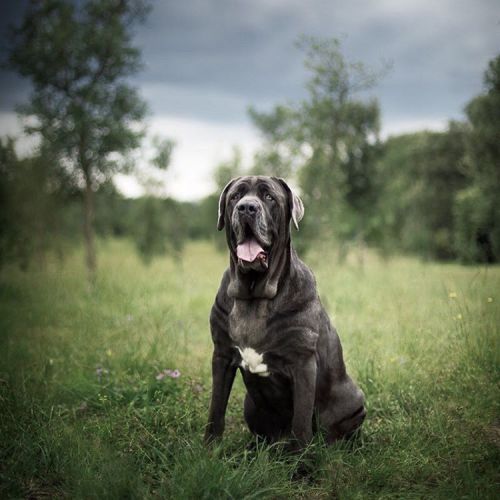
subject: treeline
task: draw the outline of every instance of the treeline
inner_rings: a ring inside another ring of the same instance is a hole
[[[380,112],[377,100],[362,98],[380,75],[358,63],[350,63],[344,58],[337,40],[304,39],[303,45],[307,52],[306,65],[312,74],[307,86],[310,95],[301,102],[277,106],[269,112],[262,113],[250,108],[250,115],[264,138],[264,147],[257,154],[249,173],[274,175],[295,178],[308,212],[294,241],[303,250],[320,240],[336,247],[341,259],[352,246],[369,245],[386,255],[405,252],[426,258],[445,260],[455,259],[465,263],[496,262],[500,261],[500,55],[493,59],[484,73],[484,91],[465,105],[466,120],[450,122],[443,132],[424,131],[394,136],[384,141],[379,140]],[[239,155],[235,153],[233,159],[220,166],[217,172],[217,181],[221,187],[229,177],[245,173]]]
[[[302,248],[320,239],[337,245],[340,258],[350,245],[369,245],[386,254],[406,252],[432,259],[455,259],[465,263],[496,262],[500,261],[500,55],[490,61],[484,75],[484,91],[465,105],[465,121],[451,122],[443,133],[426,131],[395,136],[383,141],[379,140],[380,112],[376,99],[363,97],[381,74],[345,59],[336,40],[304,39],[303,45],[307,52],[306,63],[311,75],[307,85],[308,96],[301,102],[278,106],[263,114],[251,108],[250,115],[266,141],[263,150],[257,154],[252,172],[291,176],[297,180],[308,213],[297,239]]]
[[[48,254],[55,255],[62,260],[73,247],[83,244],[82,228],[84,221],[81,190],[60,178],[61,172],[55,167],[51,156],[40,153],[28,158],[18,158],[15,152],[14,141],[9,139],[0,141],[0,266],[12,261],[24,269],[44,263]],[[153,258],[166,253],[179,257],[186,241],[190,239],[210,239],[216,241],[221,236],[215,231],[218,196],[211,196],[197,203],[181,202],[174,199],[146,196],[136,199],[126,198],[117,191],[112,181],[105,181],[95,194],[93,220],[96,234],[101,238],[113,237],[130,239],[146,264]]]
[[[471,100],[465,107],[466,122],[451,122],[445,132],[424,132],[394,137],[388,140],[382,145],[377,165],[378,200],[376,206],[374,242],[398,250],[407,251],[437,259],[458,259],[463,262],[498,262],[500,258],[500,55],[489,63],[484,75],[484,92]]]
[[[89,0],[76,4],[63,0],[30,3],[22,24],[13,30],[8,65],[32,82],[33,94],[19,113],[27,119],[26,132],[38,138],[39,146],[30,158],[18,158],[12,138],[0,140],[0,265],[13,260],[25,268],[52,252],[62,258],[72,245],[84,243],[89,280],[93,282],[97,267],[93,235],[131,238],[145,263],[164,252],[180,256],[186,239],[213,239],[222,249],[224,237],[215,231],[218,193],[231,177],[247,173],[274,175],[286,178],[298,187],[308,212],[294,241],[304,251],[319,240],[336,247],[341,258],[351,245],[373,247],[386,254],[406,252],[427,258],[459,260],[463,262],[499,262],[500,253],[500,56],[493,59],[484,73],[484,91],[465,105],[465,121],[451,122],[445,132],[421,132],[380,139],[380,111],[378,100],[369,94],[388,68],[374,70],[345,58],[338,39],[302,38],[300,44],[309,74],[306,95],[301,101],[278,105],[266,112],[250,108],[249,115],[264,139],[251,167],[243,169],[239,153],[215,170],[215,193],[195,204],[149,196],[133,200],[122,197],[111,182],[115,173],[138,173],[136,152],[145,136],[146,105],[128,79],[140,69],[140,51],[133,45],[132,27],[143,20],[149,9],[141,0],[117,3],[111,0]],[[168,139],[153,139],[154,154],[145,169],[167,169],[174,145]]]
[[[369,196],[364,192],[366,207],[361,225],[355,209],[343,210],[341,227],[333,226],[329,213],[318,213],[318,191],[302,192],[308,213],[294,239],[302,251],[319,240],[335,243],[340,255],[350,245],[368,244],[386,255],[403,252],[441,260],[458,259],[464,262],[497,262],[499,258],[499,164],[482,162],[480,171],[473,168],[471,147],[479,148],[478,132],[471,123],[451,122],[447,130],[442,132],[425,131],[391,137],[385,141],[373,145]],[[62,259],[72,246],[82,244],[82,191],[61,178],[61,170],[55,167],[53,158],[42,151],[30,158],[17,158],[12,140],[1,140],[0,145],[0,262],[15,261],[24,269],[32,263],[43,263],[47,253],[53,253]],[[187,240],[209,240],[224,249],[224,236],[216,231],[215,224],[219,191],[231,177],[248,173],[281,173],[261,170],[255,165],[247,172],[236,149],[233,159],[216,168],[214,180],[218,191],[196,203],[149,196],[133,199],[122,196],[111,181],[103,183],[95,195],[94,226],[99,238],[114,237],[131,239],[144,263],[149,263],[153,257],[168,254],[179,258]],[[467,110],[485,101],[486,93],[471,102]],[[493,139],[490,143],[492,150],[499,146]],[[493,132],[494,127],[485,127],[485,133]]]

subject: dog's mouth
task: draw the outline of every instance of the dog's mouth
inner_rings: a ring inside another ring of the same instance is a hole
[[[236,253],[240,264],[244,267],[259,268],[265,271],[268,267],[268,251],[264,248],[265,244],[257,237],[255,235],[248,225],[246,227],[244,236],[236,247]]]
[[[240,260],[248,263],[252,263],[258,261],[267,268],[267,260],[268,256],[266,251],[262,247],[256,239],[255,237],[250,237],[241,243],[237,245],[236,251],[237,255]]]

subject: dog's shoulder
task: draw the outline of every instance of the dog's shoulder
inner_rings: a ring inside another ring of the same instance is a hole
[[[317,301],[318,297],[317,290],[316,279],[312,271],[297,255],[293,250],[290,262],[290,269],[283,282],[283,287],[280,299],[284,303],[290,302],[295,303],[299,302],[305,305]]]
[[[230,280],[230,274],[229,269],[226,269],[223,275],[213,304],[211,310],[210,319],[210,323],[212,327],[212,331],[221,330],[227,331],[228,327],[228,318],[232,305],[233,300],[228,296],[227,291]]]

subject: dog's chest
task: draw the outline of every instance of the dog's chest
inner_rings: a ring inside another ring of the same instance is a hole
[[[268,315],[268,301],[264,300],[256,301],[236,300],[232,309],[229,315],[229,335],[236,346],[245,347],[256,347],[262,344],[265,338]]]
[[[234,304],[233,308],[229,316],[229,334],[234,346],[239,352],[241,359],[240,366],[244,369],[256,374],[263,376],[269,375],[268,365],[263,362],[265,347],[266,328],[268,315],[268,304],[266,300],[258,301],[240,301],[236,300]]]

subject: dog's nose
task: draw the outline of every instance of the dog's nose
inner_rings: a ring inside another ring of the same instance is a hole
[[[257,202],[252,200],[242,200],[237,204],[236,208],[238,211],[240,215],[246,215],[253,216],[258,212],[260,207],[259,206]]]

